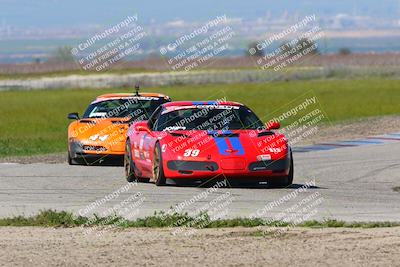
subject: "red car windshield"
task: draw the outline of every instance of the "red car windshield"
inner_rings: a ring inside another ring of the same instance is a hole
[[[252,129],[259,129],[265,125],[260,120],[249,108],[242,106],[211,106],[200,106],[196,108],[188,108],[182,107],[182,109],[173,110],[162,114],[156,122],[154,126],[154,130],[159,131],[190,130],[229,130]]]

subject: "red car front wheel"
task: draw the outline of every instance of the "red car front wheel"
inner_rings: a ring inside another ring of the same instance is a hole
[[[165,185],[166,181],[166,178],[164,174],[162,161],[162,157],[160,145],[158,142],[155,147],[153,161],[153,177],[156,185],[159,186]]]

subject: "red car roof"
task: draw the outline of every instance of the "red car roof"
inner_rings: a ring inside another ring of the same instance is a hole
[[[234,106],[243,106],[243,104],[237,102],[227,101],[176,101],[172,102],[169,102],[162,105],[165,107],[172,107],[187,106],[191,106],[196,105],[194,106],[201,105],[215,105]]]

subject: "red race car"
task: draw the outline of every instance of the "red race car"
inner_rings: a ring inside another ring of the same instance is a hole
[[[175,184],[186,183],[202,183],[220,180],[227,180],[229,184],[253,183],[266,182],[275,186],[285,187],[292,184],[294,171],[292,153],[285,136],[271,130],[280,128],[279,122],[271,122],[266,125],[247,107],[239,103],[234,102],[202,101],[196,102],[186,101],[184,102],[170,102],[159,106],[147,121],[138,121],[129,127],[126,143],[124,163],[126,177],[129,182],[144,180],[149,180],[158,185],[164,185],[167,181]]]

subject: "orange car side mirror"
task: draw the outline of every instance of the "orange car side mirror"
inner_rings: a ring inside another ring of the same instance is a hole
[[[68,119],[79,120],[80,118],[79,119],[79,114],[75,112],[73,113],[69,113],[67,117]]]

